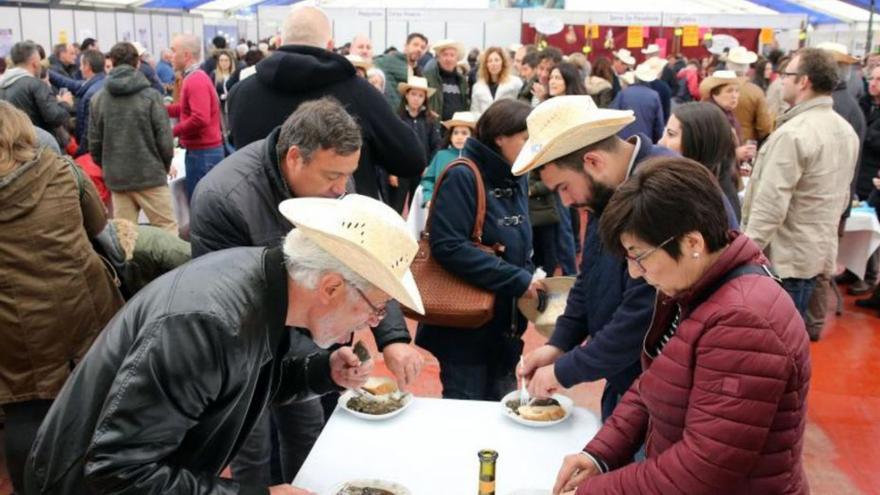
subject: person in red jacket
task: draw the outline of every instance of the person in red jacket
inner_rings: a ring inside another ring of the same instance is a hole
[[[209,75],[200,68],[201,48],[201,41],[199,37],[191,34],[181,34],[172,39],[173,65],[176,71],[182,72],[184,76],[179,101],[166,107],[170,116],[179,120],[173,129],[173,135],[178,138],[180,146],[186,149],[185,161],[187,198],[190,198],[199,180],[224,158],[219,101],[214,84]]]
[[[644,340],[642,358],[643,374],[631,387],[595,437],[579,453],[565,457],[553,493],[600,494],[809,494],[802,461],[807,396],[811,372],[808,337],[793,301],[767,267],[769,262],[755,242],[740,232],[728,230],[718,182],[706,168],[684,157],[661,158],[646,162],[634,176],[616,190],[600,220],[601,237],[608,250],[626,258],[631,277],[642,277],[659,291],[653,321]],[[644,462],[630,463],[643,444],[647,457]]]

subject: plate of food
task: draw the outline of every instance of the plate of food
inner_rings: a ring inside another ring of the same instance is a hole
[[[574,405],[572,400],[566,396],[555,394],[550,399],[532,399],[527,406],[520,406],[519,397],[520,391],[512,391],[501,400],[501,404],[504,414],[516,422],[525,425],[535,427],[547,427],[563,422],[571,415]]]
[[[413,400],[412,394],[400,392],[395,382],[389,378],[381,377],[370,377],[360,390],[350,390],[341,395],[338,405],[348,412],[360,418],[368,420],[382,420],[391,418],[401,413]]]
[[[349,481],[338,486],[326,495],[412,495],[411,491],[405,487],[397,483],[383,480],[373,479],[361,479]]]

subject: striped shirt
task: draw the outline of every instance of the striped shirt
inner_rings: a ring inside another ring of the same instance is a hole
[[[653,348],[654,349],[647,350],[648,355],[653,359],[657,358],[661,353],[663,349],[668,343],[677,330],[681,316],[681,308],[677,304],[675,315],[668,329],[662,334]]]

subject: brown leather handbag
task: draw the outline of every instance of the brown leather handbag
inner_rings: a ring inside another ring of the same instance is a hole
[[[434,206],[432,201],[424,230],[419,241],[419,250],[410,267],[423,302],[425,314],[420,315],[402,306],[405,316],[425,324],[462,328],[478,328],[489,322],[494,315],[495,293],[475,286],[444,269],[431,255],[429,235]],[[447,174],[455,166],[467,166],[475,175],[477,205],[474,225],[471,235],[471,240],[477,248],[495,257],[504,251],[504,247],[500,244],[492,247],[482,244],[482,234],[486,211],[486,195],[484,183],[480,172],[474,162],[465,158],[459,158],[448,165],[437,181],[434,192],[436,198]]]

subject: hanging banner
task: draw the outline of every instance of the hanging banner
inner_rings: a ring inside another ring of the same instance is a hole
[[[591,24],[584,24],[584,39],[599,39],[599,25],[597,24],[589,25]]]
[[[63,29],[59,31],[58,42],[58,43],[62,43],[64,44],[68,43],[68,36],[67,31]]]
[[[690,25],[686,26],[683,26],[682,33],[682,47],[695,47],[699,46],[700,42],[700,36],[699,27],[695,25]]]
[[[769,44],[773,43],[774,39],[774,30],[771,28],[762,28],[760,32],[759,39],[760,44]]]
[[[655,56],[662,58],[666,58],[668,53],[668,40],[665,38],[658,38],[654,40],[654,44],[657,44],[661,51]]]
[[[627,31],[627,48],[639,48],[643,47],[644,35],[644,31],[642,26],[628,26]]]

